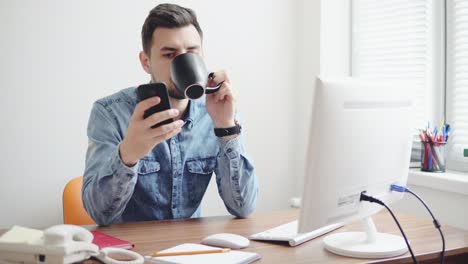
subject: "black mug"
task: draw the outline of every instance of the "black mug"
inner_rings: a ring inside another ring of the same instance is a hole
[[[218,91],[222,83],[217,85],[216,87],[207,87],[208,81],[213,75],[213,73],[208,73],[202,57],[194,53],[185,53],[175,57],[171,63],[170,68],[171,79],[179,93],[190,99],[197,99],[201,97],[205,94],[210,94]]]

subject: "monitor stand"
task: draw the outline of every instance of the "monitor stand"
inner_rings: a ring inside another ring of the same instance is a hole
[[[366,232],[345,232],[328,235],[323,240],[326,249],[333,253],[349,257],[362,258],[387,258],[402,255],[408,251],[406,244],[403,238],[399,236],[383,233],[378,233],[371,217],[365,217],[362,221]]]

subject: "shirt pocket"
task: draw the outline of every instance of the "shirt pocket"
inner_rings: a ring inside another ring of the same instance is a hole
[[[147,160],[143,159],[139,161],[138,174],[141,175],[147,175],[151,174],[156,173],[160,170],[160,164],[158,161],[154,160]]]
[[[209,157],[207,158],[191,159],[186,161],[186,175],[184,175],[187,181],[187,189],[191,202],[197,207],[201,201],[209,183],[212,175],[215,169],[217,161],[215,157]]]
[[[139,161],[138,170],[138,178],[134,193],[134,197],[141,202],[145,203],[154,204],[160,203],[161,197],[162,195],[160,191],[161,187],[164,183],[162,178],[160,174],[160,164],[158,161],[151,159],[143,159]]]
[[[213,172],[215,168],[216,164],[216,157],[210,157],[208,158],[196,159],[188,160],[186,163],[188,172],[192,173],[193,174],[198,174],[211,175]]]

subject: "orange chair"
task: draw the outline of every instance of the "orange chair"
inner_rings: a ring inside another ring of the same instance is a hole
[[[80,176],[73,179],[68,182],[65,187],[63,193],[63,218],[64,224],[83,225],[93,225],[95,224],[94,220],[90,217],[84,208],[82,202],[82,197],[81,193],[83,176]]]

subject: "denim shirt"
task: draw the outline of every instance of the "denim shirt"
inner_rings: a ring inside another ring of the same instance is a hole
[[[128,167],[120,160],[119,145],[126,134],[130,119],[137,103],[136,88],[128,88],[95,102],[92,109],[87,130],[89,141],[83,180],[82,195],[84,207],[97,224],[102,225],[123,222],[180,218],[198,217],[200,204],[214,171],[219,194],[230,214],[239,217],[245,217],[254,211],[256,202],[258,187],[253,165],[246,155],[240,136],[228,140],[216,137],[213,131],[213,123],[206,110],[204,100],[190,101],[185,119],[185,124],[179,134],[170,139],[159,144],[133,167]]]

